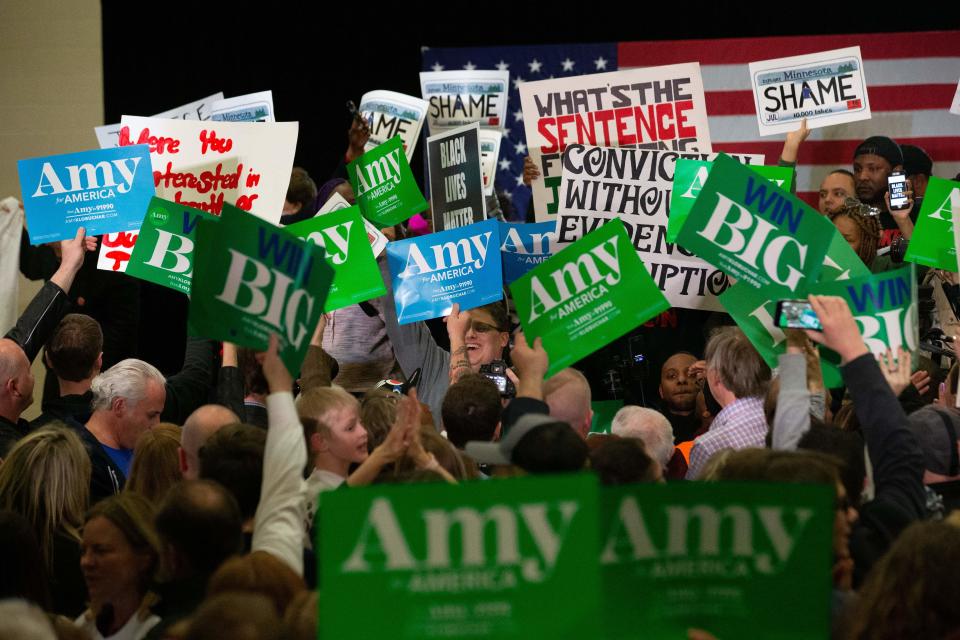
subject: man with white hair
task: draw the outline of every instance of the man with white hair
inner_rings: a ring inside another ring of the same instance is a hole
[[[675,449],[673,430],[669,420],[661,413],[649,408],[629,405],[620,409],[613,418],[610,432],[622,438],[631,438],[641,440],[648,455],[662,466],[664,477],[674,479],[683,478],[686,471],[686,465],[680,452]]]
[[[127,359],[119,362],[93,379],[91,386],[93,396],[91,416],[85,425],[74,424],[85,443],[92,464],[90,503],[120,492],[128,474],[135,444],[143,433],[159,423],[166,399],[165,378],[155,367],[141,360]]]

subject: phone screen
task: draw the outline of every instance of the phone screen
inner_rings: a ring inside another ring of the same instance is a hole
[[[781,300],[777,306],[777,326],[783,328],[792,328],[820,330],[822,327],[816,314],[808,301],[802,300]]]
[[[904,172],[895,172],[888,177],[888,184],[890,199],[890,208],[899,210],[907,207],[909,201],[906,195],[906,180]]]

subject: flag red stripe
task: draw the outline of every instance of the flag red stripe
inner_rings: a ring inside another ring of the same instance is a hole
[[[815,191],[801,191],[796,193],[797,197],[801,199],[813,209],[817,209],[819,202],[819,193]]]
[[[800,149],[799,164],[831,164],[841,167],[849,167],[852,163],[853,152],[861,141],[855,140],[806,141]],[[897,139],[900,144],[911,144],[923,148],[934,160],[934,169],[937,162],[960,162],[960,137],[922,137],[912,138],[906,137]],[[714,152],[746,153],[764,154],[766,164],[775,164],[783,147],[783,140],[774,138],[768,141],[744,142],[726,142],[713,144]]]
[[[697,61],[702,65],[723,64],[744,64],[756,61],[814,53],[859,45],[864,59],[924,58],[929,57],[960,57],[960,31],[919,32],[879,34],[847,34],[837,35],[715,39],[631,42],[618,43],[618,67],[652,66]]]
[[[931,84],[902,86],[882,86],[868,87],[868,92],[871,110],[875,112],[896,111],[909,111],[921,109],[948,109],[951,104],[957,85]],[[739,115],[755,115],[753,91],[741,90],[739,91],[712,91],[705,94],[707,111],[710,116]]]

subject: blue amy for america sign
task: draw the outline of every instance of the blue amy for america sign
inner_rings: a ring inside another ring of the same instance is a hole
[[[31,243],[40,244],[74,237],[78,227],[85,227],[88,236],[139,229],[155,189],[148,144],[128,146],[23,160],[18,161],[18,170]]]
[[[491,219],[460,228],[390,243],[387,247],[387,258],[392,280],[397,315],[400,325],[447,315],[454,303],[459,303],[461,309],[470,309],[502,299],[501,262],[498,221]]]
[[[537,223],[500,223],[500,237],[503,267],[504,284],[510,284],[538,265],[549,259],[552,254],[556,223],[552,221]]]

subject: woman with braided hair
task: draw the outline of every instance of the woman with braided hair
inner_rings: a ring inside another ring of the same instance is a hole
[[[888,255],[878,256],[877,252],[881,234],[881,229],[879,221],[876,216],[865,215],[859,206],[845,206],[827,216],[835,226],[857,255],[873,273],[879,273],[895,267],[891,261]]]

